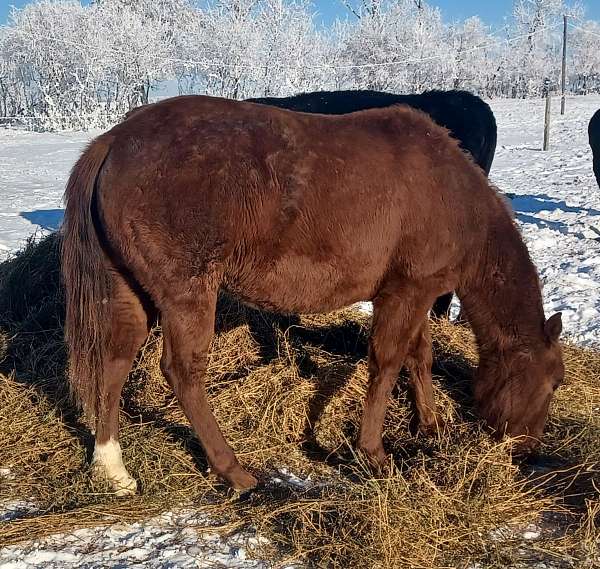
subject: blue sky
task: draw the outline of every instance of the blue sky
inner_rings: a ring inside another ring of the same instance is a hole
[[[496,26],[502,24],[504,18],[510,14],[512,4],[512,0],[495,0],[491,1],[473,0],[430,0],[428,4],[439,7],[442,11],[445,20],[460,20],[477,14],[482,20],[491,25]],[[342,5],[341,0],[313,0],[317,9],[322,15],[325,22],[329,22],[340,16],[344,17],[349,12]]]
[[[445,20],[461,20],[477,14],[484,22],[495,27],[502,25],[504,18],[510,14],[512,4],[512,0],[430,0],[428,4],[437,6],[442,10]],[[316,9],[321,15],[322,21],[326,24],[330,23],[337,17],[345,17],[348,13],[339,0],[313,0]],[[5,23],[11,6],[21,7],[32,0],[0,0],[0,23]],[[583,4],[587,5],[586,16],[590,19],[600,20],[600,0],[585,0]]]

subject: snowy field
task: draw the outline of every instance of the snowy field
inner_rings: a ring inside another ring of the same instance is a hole
[[[582,345],[600,345],[600,192],[592,170],[592,154],[588,143],[587,126],[592,115],[600,106],[600,96],[568,98],[566,113],[561,117],[559,99],[553,101],[552,126],[549,152],[542,152],[544,104],[542,100],[503,100],[491,102],[498,125],[498,146],[490,177],[502,192],[513,194],[512,204],[531,254],[538,268],[543,284],[545,310],[547,315],[559,310],[563,312],[564,336]]]
[[[559,102],[554,101],[550,151],[542,152],[544,102],[540,100],[503,100],[491,102],[499,127],[498,146],[491,177],[501,191],[510,195],[520,225],[543,282],[546,313],[562,310],[566,337],[580,344],[600,346],[600,191],[593,176],[591,151],[587,142],[587,124],[594,111],[600,107],[600,95],[567,99],[567,114],[562,118],[558,112]],[[68,536],[58,536],[0,550],[0,568],[18,569],[41,566],[50,567],[266,567],[265,563],[246,559],[247,552],[256,542],[252,535],[221,539],[212,533],[198,534],[192,528],[197,517],[188,511],[168,514],[148,522],[102,529],[80,530]],[[40,134],[0,129],[0,259],[18,249],[30,234],[56,230],[62,217],[62,194],[69,170],[93,133]],[[22,516],[30,506],[10,507],[0,505],[0,523]]]
[[[143,523],[119,524],[104,528],[79,529],[68,534],[58,534],[40,541],[33,541],[0,549],[0,569],[25,569],[41,567],[48,569],[58,569],[73,567],[89,569],[103,567],[163,569],[172,568],[185,569],[189,568],[206,569],[266,569],[269,565],[262,561],[247,559],[247,555],[258,543],[258,538],[241,533],[226,539],[217,533],[201,529],[207,523],[197,512],[184,510],[174,513],[169,512]],[[5,516],[0,515],[0,523],[11,518],[7,511]],[[18,508],[11,509],[18,514]]]

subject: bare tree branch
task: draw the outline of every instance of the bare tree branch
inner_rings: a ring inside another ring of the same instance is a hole
[[[350,4],[349,0],[340,0],[340,3],[355,16],[357,17],[355,18],[361,19],[361,17],[360,13],[356,11],[352,5]]]

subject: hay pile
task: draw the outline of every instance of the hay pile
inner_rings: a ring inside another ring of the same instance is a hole
[[[64,373],[65,355],[61,329],[63,305],[58,280],[57,239],[52,236],[38,243],[30,243],[18,256],[0,266],[0,349],[4,359],[0,384],[0,467],[11,471],[0,483],[1,499],[32,499],[40,510],[37,514],[0,525],[0,545],[79,527],[140,519],[191,502],[217,522],[223,532],[250,526],[271,542],[261,553],[279,562],[299,560],[317,567],[469,567],[507,567],[540,559],[562,559],[565,568],[600,562],[598,548],[600,516],[600,353],[568,346],[566,350],[567,383],[557,392],[542,458],[532,465],[517,465],[510,458],[510,443],[493,443],[472,415],[468,381],[476,356],[469,330],[444,323],[434,323],[436,398],[445,415],[446,431],[433,440],[411,433],[411,411],[405,395],[405,378],[400,380],[386,419],[385,443],[393,458],[389,475],[377,480],[352,449],[367,383],[366,354],[368,318],[349,309],[331,315],[282,318],[249,309],[227,298],[221,299],[207,382],[214,414],[242,463],[266,482],[260,488],[242,496],[232,493],[207,474],[203,454],[158,367],[161,347],[160,329],[156,328],[141,352],[126,387],[120,432],[125,464],[141,485],[141,495],[120,501],[89,476],[90,435],[66,396]],[[540,539],[523,547],[522,530],[530,521],[549,528]],[[284,467],[307,481],[301,486],[269,483]]]

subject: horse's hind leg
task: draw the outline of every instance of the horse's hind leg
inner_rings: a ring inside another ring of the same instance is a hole
[[[425,287],[413,285],[407,286],[389,286],[373,302],[373,321],[369,345],[369,386],[365,402],[359,437],[358,446],[376,466],[383,467],[387,461],[382,440],[382,430],[390,394],[411,348],[412,341],[421,330],[422,323],[427,317],[427,313],[435,298],[434,294],[429,294]]]
[[[163,351],[161,366],[163,373],[171,385],[198,437],[205,451],[209,463],[215,473],[228,481],[236,489],[246,489],[255,486],[258,480],[241,468],[232,450],[223,436],[209,406],[204,382],[210,344],[214,331],[217,290],[206,290],[179,295],[175,301],[161,309],[161,320],[163,331]]]
[[[109,481],[118,496],[134,494],[137,488],[136,481],[130,476],[123,463],[118,438],[118,416],[121,391],[138,350],[148,334],[148,316],[139,298],[126,281],[118,272],[112,271],[112,292],[111,297],[112,309],[111,340],[105,359],[102,382],[99,395],[101,403],[97,419],[93,466],[95,472]]]
[[[413,399],[417,414],[419,429],[426,434],[432,434],[439,430],[442,424],[438,414],[436,405],[434,400],[431,369],[432,365],[432,346],[428,319],[425,319],[412,341],[406,360],[406,365],[410,374],[410,383]]]

